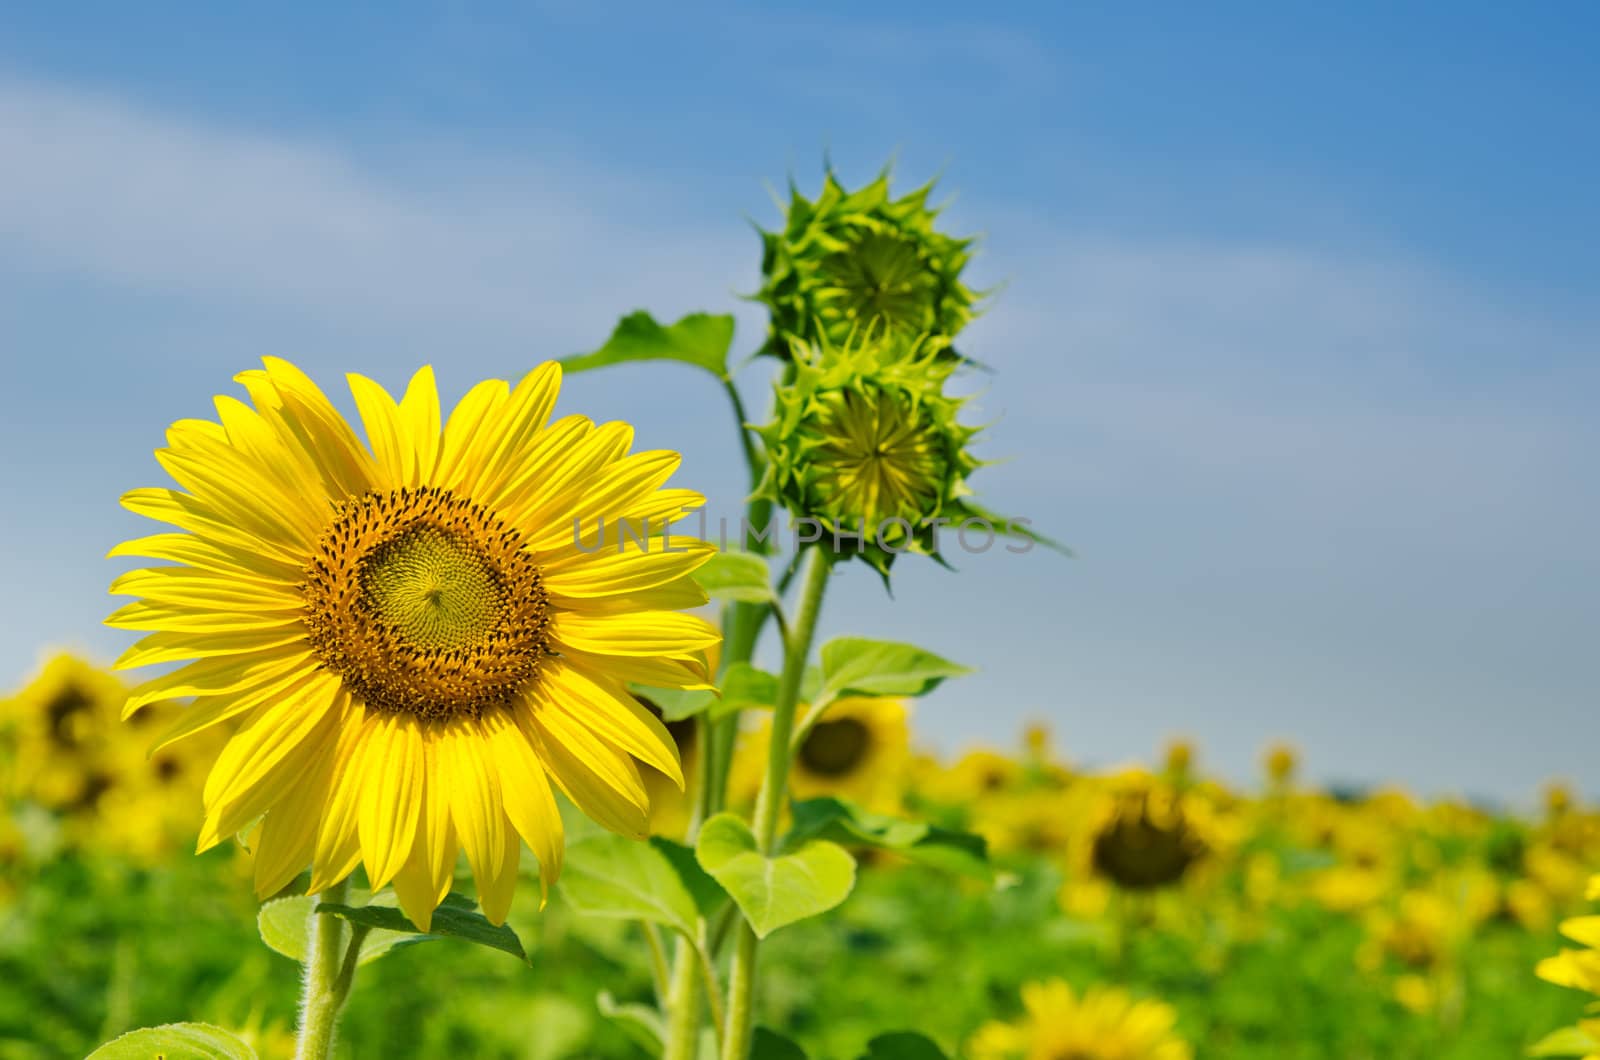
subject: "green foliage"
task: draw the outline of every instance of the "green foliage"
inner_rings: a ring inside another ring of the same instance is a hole
[[[770,574],[766,561],[759,556],[747,552],[725,551],[718,553],[695,571],[694,578],[713,599],[731,600],[752,603],[768,603],[776,598],[770,583]]]
[[[255,1060],[256,1054],[247,1044],[226,1030],[202,1023],[177,1023],[133,1031],[105,1044],[91,1054],[89,1060],[229,1060]]]
[[[406,935],[457,938],[509,954],[524,962],[528,960],[526,952],[514,931],[507,925],[493,926],[476,908],[475,903],[461,895],[449,894],[435,912],[429,933],[421,932],[399,909],[381,905],[353,906],[335,903],[323,903],[317,907],[320,914],[337,916],[357,925]]]
[[[823,797],[793,802],[791,809],[794,823],[784,842],[786,847],[814,838],[824,838],[843,845],[863,845],[891,851],[927,865],[960,875],[985,881],[993,880],[984,839],[980,836],[936,826],[927,822],[907,820],[864,810],[838,798]]]
[[[749,921],[757,937],[764,938],[779,928],[824,912],[840,904],[849,894],[855,882],[855,861],[840,845],[816,838],[802,842],[788,852],[769,857],[762,854],[748,825],[736,815],[724,813],[714,816],[702,825],[695,849],[700,864],[729,893]]]
[[[569,847],[559,888],[564,898],[574,908],[588,915],[650,922],[665,926],[694,939],[697,919],[716,911],[726,897],[685,847],[658,837],[642,844],[610,833],[585,839]]]
[[[671,360],[699,366],[725,381],[729,378],[727,355],[734,335],[734,318],[730,315],[692,313],[669,325],[661,325],[647,312],[639,310],[622,318],[605,344],[594,352],[568,357],[560,362],[566,372],[577,372],[635,361]]]
[[[316,907],[316,898],[305,895],[291,895],[264,903],[258,914],[257,923],[262,940],[269,948],[297,962],[305,961],[309,939],[309,918]],[[358,958],[358,965],[365,965],[398,948],[431,940],[440,936],[373,928],[363,938]]]
[[[932,1041],[919,1033],[902,1031],[884,1034],[873,1038],[868,1044],[868,1052],[859,1060],[948,1060],[945,1053]]]
[[[841,637],[828,642],[821,649],[823,683],[819,700],[825,703],[846,695],[882,696],[921,696],[931,691],[947,678],[973,673],[972,669],[949,661],[913,645],[853,637]]]

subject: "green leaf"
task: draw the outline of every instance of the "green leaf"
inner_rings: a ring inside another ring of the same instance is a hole
[[[667,326],[660,325],[648,312],[640,310],[622,318],[604,346],[594,352],[565,358],[560,362],[566,372],[577,372],[631,361],[676,360],[704,368],[723,380],[728,380],[727,354],[733,340],[734,318],[730,315],[690,314]]]
[[[768,603],[776,598],[770,583],[770,572],[765,560],[749,552],[735,551],[721,551],[693,572],[693,577],[712,598],[752,603]]]
[[[697,936],[697,921],[706,908],[715,908],[720,890],[683,847],[662,838],[643,843],[610,834],[588,838],[568,848],[559,888],[565,900],[579,912],[592,916],[648,921],[669,927],[692,939]]]
[[[636,695],[652,704],[659,710],[664,721],[673,722],[684,720],[707,710],[717,702],[717,694],[707,690],[668,689],[637,685],[632,687]]]
[[[868,811],[835,797],[821,797],[791,803],[793,825],[783,844],[784,848],[815,838],[826,839],[846,846],[866,845],[897,852],[912,860],[959,875],[987,881],[994,879],[988,860],[986,842],[981,836]]]
[[[662,1016],[654,1007],[638,1003],[619,1003],[609,991],[603,990],[597,995],[596,1002],[601,1014],[615,1023],[626,1036],[651,1056],[658,1056],[663,1052],[667,1030]]]
[[[722,679],[721,698],[710,707],[710,718],[715,719],[736,711],[747,709],[769,709],[777,702],[778,676],[741,661],[729,666]]]
[[[272,950],[303,964],[308,948],[309,918],[316,904],[315,897],[300,895],[271,900],[264,904],[258,913],[258,930],[263,940]],[[363,940],[358,958],[358,965],[364,965],[398,948],[427,941],[435,937],[411,932],[399,932],[373,928]]]
[[[859,1060],[948,1060],[947,1056],[937,1044],[922,1034],[906,1031],[897,1031],[876,1036],[868,1042],[868,1052]]]
[[[356,907],[333,903],[323,903],[318,908],[319,912],[340,917],[350,922],[371,928],[411,935],[459,938],[510,954],[525,963],[529,963],[525,950],[514,932],[505,925],[495,926],[476,910],[475,903],[461,895],[451,894],[435,909],[430,932],[422,932],[397,908],[379,905]]]
[[[720,694],[702,690],[661,689],[643,686],[634,686],[635,693],[656,707],[666,722],[677,722],[704,712],[712,721],[743,709],[770,709],[776,701],[778,677],[746,663],[733,663],[723,675]]]
[[[1574,1026],[1560,1029],[1546,1036],[1529,1048],[1527,1055],[1535,1057],[1564,1056],[1586,1056],[1600,1048],[1600,1041],[1579,1027]]]
[[[699,863],[734,899],[759,938],[763,938],[784,925],[827,911],[841,903],[854,887],[855,862],[848,852],[833,842],[817,839],[800,843],[793,851],[772,857],[763,856],[749,827],[736,815],[725,813],[710,818],[701,828],[695,849]]]
[[[973,672],[970,668],[953,663],[932,653],[908,644],[848,637],[834,639],[823,646],[820,653],[823,673],[822,701],[829,701],[845,695],[890,696],[920,696],[934,689],[946,678]]]
[[[750,1060],[807,1060],[807,1054],[793,1041],[765,1027],[757,1027],[754,1032],[749,1056]]]
[[[256,1054],[246,1043],[233,1034],[219,1027],[202,1023],[176,1023],[131,1031],[101,1046],[89,1055],[89,1060],[256,1060]]]

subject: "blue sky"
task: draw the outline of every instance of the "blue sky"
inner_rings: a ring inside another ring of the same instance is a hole
[[[1013,742],[1024,719],[1047,716],[1072,759],[1106,763],[1148,754],[1167,735],[1193,734],[1213,767],[1243,777],[1270,738],[1303,744],[1313,776],[1526,799],[1546,775],[1592,779],[1600,631],[1600,415],[1600,205],[1596,9],[1573,2],[1516,10],[1500,5],[1007,6],[808,4],[802,11],[709,5],[266,9],[13,5],[0,15],[0,403],[9,598],[0,679],[20,682],[44,645],[77,645],[109,658],[125,640],[101,628],[109,544],[140,529],[114,498],[161,478],[151,454],[170,420],[204,413],[232,374],[270,353],[295,358],[337,392],[339,372],[359,370],[395,387],[427,360],[452,398],[477,379],[597,346],[622,312],[736,311],[743,349],[757,345],[761,318],[736,296],[755,287],[759,251],[748,222],[776,222],[767,185],[816,185],[824,152],[851,181],[869,176],[892,154],[906,186],[940,173],[951,229],[984,234],[975,279],[999,291],[966,345],[999,373],[976,383],[992,466],[973,482],[989,505],[1024,515],[1075,546],[1079,558],[970,556],[959,575],[904,564],[891,602],[864,571],[847,574],[824,614],[824,631],[915,640],[983,670],[919,704],[918,731],[936,746]],[[637,423],[641,444],[684,450],[682,480],[736,511],[742,483],[715,393],[687,370],[657,366],[571,379],[564,407]]]

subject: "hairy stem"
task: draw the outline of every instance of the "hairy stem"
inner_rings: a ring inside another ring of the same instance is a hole
[[[326,903],[343,903],[348,884],[343,880],[320,894],[310,916],[308,948],[304,966],[304,982],[295,1060],[324,1060],[331,1055],[338,1018],[353,978],[356,953],[361,940],[340,917],[319,913],[320,906]]]
[[[815,632],[821,602],[831,569],[831,558],[819,549],[812,549],[796,618],[785,648],[784,664],[772,719],[766,771],[756,805],[753,826],[758,848],[764,855],[772,852],[787,786],[791,755],[790,744],[801,682]],[[745,1060],[749,1051],[752,1031],[758,941],[749,922],[740,924],[730,976],[726,1021],[722,1043],[721,1060]]]

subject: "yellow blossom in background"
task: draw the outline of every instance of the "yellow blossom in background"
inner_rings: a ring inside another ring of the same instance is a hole
[[[392,882],[404,911],[424,930],[453,881],[458,850],[465,849],[486,917],[499,924],[508,912],[525,839],[547,888],[559,873],[564,839],[555,789],[608,829],[643,838],[649,803],[636,759],[682,782],[679,758],[665,727],[626,691],[627,681],[662,687],[706,687],[705,650],[719,638],[708,622],[679,612],[706,602],[689,575],[712,554],[710,546],[681,540],[651,549],[617,530],[681,516],[701,495],[662,488],[680,460],[668,450],[631,453],[632,427],[574,416],[551,419],[562,375],[554,362],[539,366],[514,387],[496,379],[479,384],[444,418],[430,368],[419,370],[399,402],[364,376],[348,377],[367,437],[364,445],[316,384],[285,360],[237,376],[251,403],[219,396],[216,420],[180,420],[156,457],[183,489],[137,489],[122,498],[127,509],[179,528],[121,544],[111,553],[166,562],[117,577],[112,592],[137,598],[106,620],[113,627],[147,632],[116,664],[129,667],[193,660],[132,690],[124,714],[166,697],[196,697],[160,746],[221,724],[237,724],[205,782],[200,849],[212,847],[260,818],[254,840],[256,891],[272,895],[310,864],[312,892],[330,888],[363,863],[374,890]]]
[[[1176,1013],[1169,1005],[1154,1000],[1137,1000],[1121,990],[1093,986],[1080,993],[1064,981],[1055,979],[1025,984],[1021,991],[1025,1013],[1019,1021],[985,1023],[967,1045],[971,1060],[1191,1060],[1190,1046],[1175,1033]]]
[[[795,800],[833,795],[875,812],[893,813],[902,807],[910,764],[910,735],[907,706],[903,701],[891,698],[847,697],[833,702],[800,741],[791,767],[789,787]],[[736,801],[753,801],[765,768],[770,733],[765,723],[747,733],[736,755],[730,779],[730,789]]]
[[[0,716],[7,717],[13,743],[13,764],[8,770],[10,797],[44,808],[59,817],[64,841],[121,853],[141,863],[152,864],[175,849],[180,835],[197,811],[206,768],[222,744],[222,732],[207,731],[149,753],[153,735],[177,719],[179,707],[171,702],[154,702],[134,718],[131,732],[118,721],[129,688],[118,676],[75,655],[62,653],[50,657],[23,689],[0,703]]]

